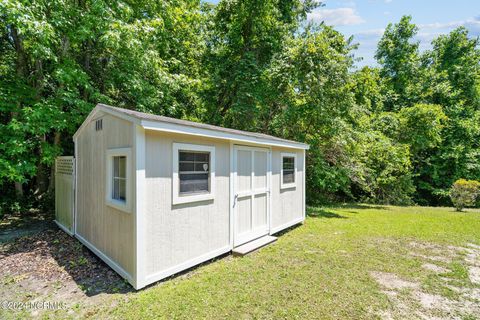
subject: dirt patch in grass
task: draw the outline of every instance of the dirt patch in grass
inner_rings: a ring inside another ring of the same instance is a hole
[[[131,287],[112,270],[75,239],[57,229],[51,229],[39,233],[33,236],[24,237],[0,246],[0,296],[5,297],[10,301],[20,302],[25,301],[56,302],[64,303],[67,309],[71,309],[94,304],[106,298],[109,293],[113,293],[130,291]],[[34,311],[30,315],[36,315],[40,312]],[[0,309],[0,319],[3,316]]]
[[[400,278],[396,275],[391,273],[381,272],[371,272],[372,277],[380,284],[384,287],[388,289],[399,290],[406,288],[418,288],[419,284],[414,282],[407,281]]]
[[[429,263],[424,263],[423,265],[422,263],[422,267],[427,270],[432,271],[436,273],[441,274],[449,272],[450,270],[446,268],[439,266],[435,264]]]
[[[411,242],[410,246],[412,251],[408,254],[424,261],[422,268],[431,272],[433,277],[440,281],[440,286],[456,293],[456,295],[446,296],[430,291],[422,283],[401,278],[394,273],[376,272],[370,274],[383,289],[383,293],[387,295],[390,303],[390,308],[380,313],[380,317],[384,319],[402,319],[407,315],[412,318],[431,319],[477,319],[480,314],[480,274],[480,270],[477,266],[480,262],[480,247],[473,244],[468,244],[464,247],[444,246],[436,244]],[[431,262],[451,263],[458,269],[468,270],[468,276],[466,280],[448,268]]]

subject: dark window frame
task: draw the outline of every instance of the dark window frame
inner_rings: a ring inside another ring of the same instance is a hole
[[[207,151],[184,150],[178,150],[178,175],[179,183],[178,192],[179,196],[188,196],[202,194],[207,194],[211,192],[211,152]],[[189,184],[187,181],[193,181]],[[197,179],[194,177],[200,177]]]
[[[296,154],[286,153],[281,153],[281,189],[291,188],[296,187],[297,179],[296,175],[297,167],[297,159]]]

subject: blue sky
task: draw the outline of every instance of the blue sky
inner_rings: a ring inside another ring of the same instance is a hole
[[[359,66],[375,64],[374,55],[378,41],[389,22],[398,22],[403,15],[411,15],[414,23],[420,28],[416,39],[420,42],[420,50],[429,49],[431,41],[440,34],[445,34],[459,26],[464,25],[470,32],[471,36],[480,36],[480,0],[456,0],[452,1],[430,0],[324,0],[325,6],[317,9],[309,15],[309,19],[319,22],[324,21],[327,25],[332,25],[347,36],[353,35],[355,43],[360,45],[355,55],[363,58]]]
[[[364,58],[358,65],[375,65],[374,55],[378,41],[389,22],[398,22],[403,15],[411,15],[415,24],[420,28],[416,39],[420,41],[420,50],[429,49],[432,39],[441,34],[445,34],[459,26],[464,25],[470,32],[471,36],[480,36],[480,0],[456,0],[452,1],[440,0],[323,0],[324,6],[315,10],[309,15],[309,19],[318,22],[325,21],[326,24],[331,25],[347,36],[354,35],[354,42],[359,44],[359,48],[354,55]],[[218,3],[218,0],[211,0],[208,2]]]

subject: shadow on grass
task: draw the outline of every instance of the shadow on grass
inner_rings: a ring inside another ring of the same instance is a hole
[[[308,215],[309,217],[318,218],[333,218],[348,219],[348,217],[341,215],[332,211],[327,210],[322,208],[310,208],[312,209],[308,210]]]
[[[362,204],[354,203],[343,203],[345,204],[340,204],[332,207],[344,209],[365,209],[365,210],[369,209],[384,210],[388,210],[389,208],[385,206],[379,205]]]

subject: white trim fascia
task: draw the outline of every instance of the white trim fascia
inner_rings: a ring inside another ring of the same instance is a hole
[[[283,147],[297,149],[309,149],[309,146],[305,144],[285,141],[280,141],[266,138],[262,138],[233,133],[225,132],[213,129],[199,128],[191,126],[155,121],[141,120],[141,125],[148,130],[152,130],[175,133],[191,135],[203,137],[222,139],[243,143],[249,143],[258,145]]]
[[[145,285],[147,285],[163,279],[170,276],[204,262],[231,251],[230,244],[219,249],[217,249],[197,257],[176,265],[165,270],[151,274],[146,277]]]
[[[273,199],[272,192],[272,186],[273,166],[273,153],[271,149],[268,152],[268,173],[267,177],[268,189],[267,193],[268,197],[267,202],[268,200],[268,217],[267,215],[268,221],[268,232],[270,233],[272,222],[272,197]]]
[[[146,231],[145,217],[146,213],[145,207],[146,199],[146,180],[145,176],[146,164],[145,132],[144,128],[138,125],[135,125],[134,130],[135,152],[135,210],[134,208],[135,216],[135,288],[140,288],[145,286],[145,271],[147,262],[146,249],[146,243],[145,238],[147,234]]]
[[[229,210],[229,244],[231,249],[233,249],[234,243],[234,207],[234,202],[235,198],[234,193],[234,177],[236,173],[236,169],[234,165],[234,146],[233,142],[230,142],[230,148],[229,152],[230,158],[229,183],[230,192],[229,193],[229,205],[230,203]]]
[[[281,231],[288,228],[293,226],[304,222],[305,218],[303,217],[300,218],[284,224],[277,227],[272,228],[270,232],[270,235],[272,235]]]
[[[215,151],[215,146],[173,142],[172,151],[173,149],[172,158],[172,205],[196,202],[209,200],[213,200],[215,197],[215,162],[216,158]],[[179,160],[178,155],[181,150],[186,151],[191,151],[210,152],[210,166],[209,170],[210,176],[210,191],[206,193],[187,195],[180,196],[179,192],[180,188],[179,177]]]
[[[280,162],[281,160],[280,167],[280,188],[281,190],[285,189],[296,188],[297,184],[298,177],[297,174],[297,154],[295,153],[286,153],[282,152],[280,155]],[[284,184],[283,181],[283,158],[286,157],[293,157],[294,159],[294,179],[295,179],[293,183]]]
[[[59,228],[69,235],[72,236],[74,235],[74,233],[68,229],[68,228],[64,226],[59,222],[56,220],[54,220],[54,221]]]
[[[80,134],[88,125],[95,117],[98,112],[103,112],[107,114],[109,114],[127,121],[132,122],[138,125],[140,124],[140,120],[134,117],[121,112],[116,111],[106,107],[101,104],[97,104],[93,110],[92,108],[92,110],[84,121],[74,134],[73,137],[75,140]]]
[[[77,203],[78,197],[78,177],[77,179],[78,171],[78,143],[77,138],[73,138],[74,146],[74,157],[75,161],[74,165],[75,165],[74,186],[74,206],[73,227],[73,234],[77,234],[77,213],[78,201]]]
[[[306,150],[303,150],[303,168],[302,172],[303,188],[302,197],[303,195],[303,201],[302,206],[303,204],[303,210],[304,218],[306,218]]]
[[[105,155],[106,163],[106,175],[105,173],[106,182],[105,180],[106,186],[105,201],[107,205],[114,208],[128,213],[132,213],[132,205],[133,201],[132,196],[132,173],[131,175],[132,167],[132,152],[130,147],[126,148],[118,148],[106,149]],[[112,190],[112,158],[115,156],[126,156],[126,200],[125,202],[117,200],[111,198]]]
[[[75,236],[78,240],[90,250],[93,252],[121,276],[129,282],[136,290],[135,283],[131,275],[113,260],[104,253],[98,249],[92,244],[76,232]]]

